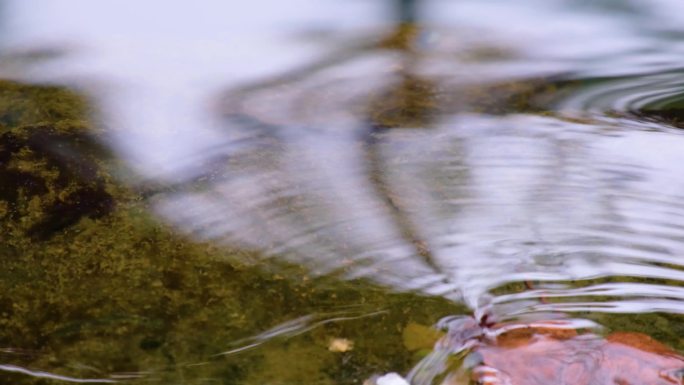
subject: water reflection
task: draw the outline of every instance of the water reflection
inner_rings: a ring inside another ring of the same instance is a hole
[[[633,244],[623,245],[614,229],[629,226],[626,219],[632,216],[629,198],[643,200],[640,182],[657,189],[653,168],[664,174],[663,180],[677,180],[676,159],[655,163],[646,155],[627,160],[609,148],[622,141],[621,154],[649,151],[637,144],[641,123],[633,122],[629,130],[615,122],[585,119],[580,125],[562,117],[574,115],[565,102],[543,106],[559,108],[560,118],[519,115],[501,118],[458,112],[471,110],[478,92],[487,92],[489,86],[477,78],[478,89],[464,81],[451,85],[423,72],[431,52],[416,53],[413,43],[420,33],[417,26],[403,24],[373,50],[364,49],[342,60],[325,58],[315,65],[228,93],[225,106],[231,146],[225,148],[220,168],[212,170],[210,183],[160,199],[159,207],[166,215],[203,236],[255,248],[308,265],[320,273],[338,272],[352,276],[371,276],[381,283],[403,289],[420,290],[469,303],[475,309],[490,290],[510,282],[587,280],[607,276],[645,276],[679,280],[681,276],[676,259],[658,255],[677,253],[654,245],[638,255],[649,263],[670,263],[670,268],[634,269]],[[492,100],[477,103],[477,109],[495,110],[507,101]],[[613,229],[610,237],[595,229],[600,225]],[[580,108],[575,118],[586,117],[586,109]],[[513,94],[523,86],[510,85]],[[674,149],[677,137],[669,137]]]
[[[298,276],[280,268],[298,266],[313,277],[338,280],[364,279],[397,292],[434,296],[467,305],[469,313],[497,320],[537,320],[572,313],[609,323],[599,313],[684,313],[682,299],[684,228],[681,224],[684,181],[678,166],[684,161],[681,113],[682,6],[678,1],[601,2],[553,1],[423,1],[395,1],[398,11],[385,20],[381,2],[298,1],[291,3],[263,0],[233,8],[216,2],[190,9],[173,4],[118,2],[9,2],[16,15],[5,41],[6,53],[18,48],[62,53],[4,73],[21,80],[66,84],[91,96],[113,149],[138,175],[126,178],[160,216],[194,240],[244,252],[223,257],[297,280]],[[308,314],[254,335],[224,352],[234,354],[279,335],[309,331]],[[663,15],[663,23],[653,23],[651,15]],[[365,308],[360,317],[376,313]]]

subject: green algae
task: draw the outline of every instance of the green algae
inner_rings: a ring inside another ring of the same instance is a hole
[[[254,251],[232,249],[186,239],[152,217],[145,194],[123,186],[113,176],[117,163],[105,149],[107,135],[95,126],[85,99],[59,88],[4,82],[0,84],[0,179],[0,238],[0,363],[77,378],[112,378],[118,381],[199,384],[300,384],[356,384],[375,373],[409,369],[417,360],[403,345],[402,333],[408,323],[432,324],[440,317],[465,310],[447,301],[408,293],[393,293],[364,281],[344,282],[309,275],[304,268],[269,262],[268,268],[241,262],[262,260]],[[297,333],[276,334],[253,347],[233,354],[219,354],[249,345],[262,332],[303,317],[312,317],[312,321],[298,326]],[[16,384],[43,384],[55,382],[14,373],[0,373]],[[327,347],[332,338],[346,338],[354,343],[352,351],[334,352]]]
[[[0,85],[0,187],[0,204],[2,216],[5,220],[1,223],[3,234],[24,234],[34,238],[49,238],[53,234],[77,222],[83,217],[96,218],[104,216],[112,210],[116,195],[124,193],[114,182],[105,165],[107,151],[101,144],[102,135],[88,119],[89,115],[86,100],[57,87],[39,86],[30,87],[4,81]]]

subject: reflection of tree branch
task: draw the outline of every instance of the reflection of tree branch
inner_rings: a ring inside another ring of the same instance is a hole
[[[415,248],[416,254],[420,256],[426,264],[437,272],[442,272],[433,255],[429,246],[421,236],[418,228],[406,212],[405,203],[391,189],[385,180],[384,163],[379,147],[382,133],[391,130],[403,127],[420,128],[427,128],[431,126],[439,112],[436,87],[434,83],[413,73],[417,59],[412,51],[412,47],[418,32],[418,25],[404,22],[398,25],[394,33],[383,42],[385,46],[400,50],[403,54],[404,65],[400,81],[376,98],[370,100],[367,113],[370,121],[370,130],[365,140],[369,179],[376,192],[389,206],[394,220],[403,238],[407,239]],[[400,0],[401,4],[407,7],[416,5],[414,0]],[[406,12],[413,12],[416,10],[401,8]],[[402,14],[402,18],[412,16]]]
[[[441,110],[437,97],[436,85],[429,80],[406,71],[401,74],[401,80],[394,86],[375,98],[370,100],[367,112],[375,130],[388,130],[401,127],[416,128],[425,128],[431,126]]]
[[[417,13],[418,9],[418,0],[396,0],[397,2],[398,18],[401,23],[414,23],[417,21],[418,17]]]
[[[232,91],[227,102],[232,107],[228,117],[233,117],[240,112],[240,107],[247,95],[257,92],[266,91],[285,85],[302,81],[319,72],[377,50],[394,50],[402,54],[403,61],[399,81],[376,97],[370,97],[365,109],[366,120],[370,122],[368,128],[362,135],[362,141],[365,145],[367,176],[376,196],[390,209],[391,218],[402,237],[415,248],[415,252],[431,270],[437,273],[441,270],[433,257],[429,247],[421,235],[418,227],[407,212],[408,203],[403,201],[401,195],[391,190],[389,181],[385,180],[385,162],[380,152],[380,133],[402,127],[430,127],[441,109],[438,105],[436,87],[435,83],[414,73],[419,58],[413,47],[419,31],[418,25],[406,21],[412,19],[415,10],[402,8],[402,12],[407,12],[392,32],[374,44],[349,47],[331,54],[311,64]],[[415,7],[415,2],[400,0],[401,4],[406,7]]]
[[[361,44],[347,47],[341,50],[337,49],[332,53],[310,64],[268,79],[262,82],[252,84],[234,92],[232,95],[252,92],[298,81],[324,69],[332,67],[353,59],[370,51],[378,49],[392,49],[407,50],[414,39],[418,30],[417,17],[417,4],[419,0],[395,0],[398,17],[398,21],[394,31],[390,35],[379,41],[379,43]]]
[[[420,29],[418,25],[407,20],[402,16],[402,21],[387,35],[371,43],[351,45],[334,51],[314,62],[256,83],[252,83],[231,91],[228,100],[240,100],[241,96],[247,94],[300,81],[316,73],[355,59],[370,52],[381,50],[397,50],[405,53],[410,52]],[[415,3],[415,0],[399,0],[403,3]],[[412,10],[409,14],[416,14]],[[401,11],[402,15],[406,11]]]
[[[397,194],[391,191],[383,175],[384,162],[379,151],[379,139],[377,135],[382,131],[400,127],[429,127],[437,113],[435,93],[436,86],[430,81],[413,74],[413,70],[417,57],[413,46],[419,31],[418,25],[414,23],[416,7],[416,0],[401,0],[397,3],[400,16],[397,25],[391,33],[371,44],[361,44],[337,50],[312,63],[276,76],[232,90],[226,102],[229,107],[228,119],[240,114],[241,106],[248,95],[304,80],[320,72],[378,50],[394,50],[403,54],[404,64],[400,82],[375,99],[371,96],[369,105],[365,106],[370,122],[370,129],[363,134],[368,168],[368,177],[376,195],[390,208],[392,219],[397,226],[402,237],[415,247],[416,252],[430,268],[436,272],[440,271],[425,241],[420,237],[417,227],[406,212],[406,205]]]
[[[270,78],[260,82],[252,83],[238,89],[231,90],[228,100],[239,100],[240,96],[254,92],[296,82],[311,76],[316,73],[354,59],[378,47],[374,44],[366,44],[347,47],[341,51],[337,50],[319,60],[309,64]]]
[[[419,232],[415,225],[406,213],[405,206],[405,202],[402,202],[401,197],[394,194],[389,185],[384,179],[384,162],[379,150],[380,139],[377,134],[378,128],[374,127],[366,139],[366,156],[368,167],[369,180],[377,195],[390,207],[393,218],[399,229],[400,233],[404,239],[408,240],[415,248],[416,254],[420,256],[426,264],[436,272],[442,271],[433,257],[428,244],[420,237]]]

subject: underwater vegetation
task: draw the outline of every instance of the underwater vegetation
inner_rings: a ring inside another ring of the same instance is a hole
[[[107,133],[95,123],[85,98],[58,87],[1,82],[0,91],[0,364],[76,378],[124,381],[241,384],[257,383],[292,384],[299,383],[346,384],[359,383],[370,374],[409,368],[419,357],[414,350],[406,350],[403,334],[407,325],[431,324],[440,317],[458,311],[459,305],[410,293],[396,294],[362,281],[344,282],[309,275],[303,267],[248,262],[252,251],[231,249],[189,240],[154,218],[144,194],[116,179],[126,170],[106,149]],[[41,384],[55,381],[0,370],[0,376],[17,384]],[[280,324],[299,320],[289,332],[275,333],[272,339],[250,339]],[[347,349],[331,349],[332,340],[343,338],[353,342]],[[256,342],[255,348],[228,355],[219,354]]]

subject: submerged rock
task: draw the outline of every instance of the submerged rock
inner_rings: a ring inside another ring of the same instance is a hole
[[[682,384],[684,377],[684,357],[661,343],[642,333],[626,332],[615,332],[604,338],[592,333],[581,333],[560,323],[550,322],[531,325],[508,325],[492,331],[494,337],[485,337],[474,346],[466,360],[475,363],[472,369],[472,379],[483,385],[505,384],[510,385],[537,385],[560,384],[587,385],[661,385]],[[462,381],[462,376],[453,376],[445,384],[456,385]]]

